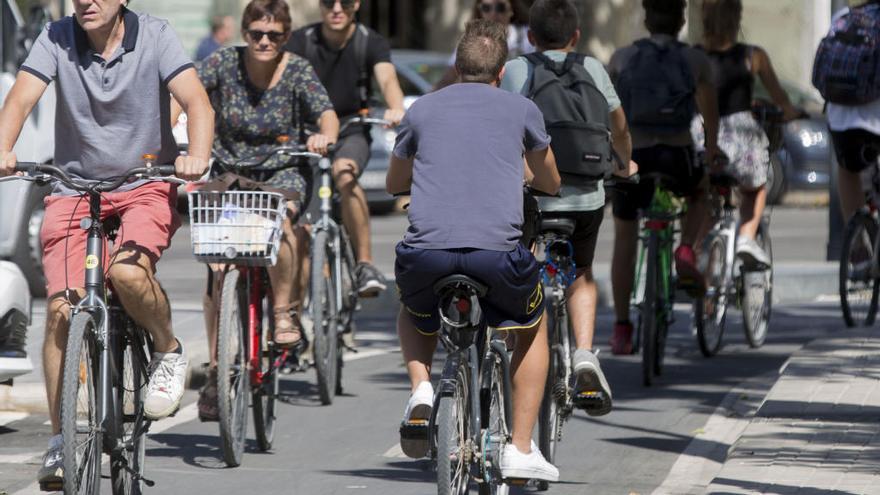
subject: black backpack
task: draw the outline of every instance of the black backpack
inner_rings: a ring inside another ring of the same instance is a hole
[[[610,124],[607,100],[584,67],[585,55],[570,52],[562,63],[558,63],[541,53],[532,53],[523,56],[533,68],[526,96],[534,102],[543,114],[547,131],[551,138],[551,147],[556,159],[557,168],[566,183],[572,184],[596,181],[610,176],[613,169]]]
[[[617,90],[630,127],[659,134],[673,134],[688,131],[693,118],[697,113],[695,97],[696,85],[694,77],[684,52],[686,45],[677,41],[662,46],[646,38],[635,42],[637,50],[625,68],[621,71],[617,84]]]

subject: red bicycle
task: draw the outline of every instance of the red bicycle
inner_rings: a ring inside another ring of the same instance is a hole
[[[274,192],[229,189],[225,191],[194,191],[189,194],[189,204],[193,253],[200,262],[224,266],[217,338],[217,374],[219,425],[224,462],[231,467],[240,465],[247,433],[248,396],[253,410],[254,428],[258,447],[262,452],[271,449],[274,436],[275,416],[275,402],[279,394],[279,374],[291,350],[274,345],[274,302],[266,267],[275,264],[282,234],[282,224],[287,208],[284,196]],[[271,157],[280,154],[291,158],[320,159],[321,155],[299,151],[297,147],[289,145],[286,139],[279,139],[280,144],[269,156],[242,161],[228,168],[235,170],[261,171],[260,167]],[[293,159],[291,167],[311,165]]]

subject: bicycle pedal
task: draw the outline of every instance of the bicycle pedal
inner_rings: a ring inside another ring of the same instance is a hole
[[[43,482],[39,483],[40,491],[49,492],[55,492],[63,490],[63,483],[62,479],[57,481]]]
[[[576,407],[586,409],[594,409],[601,408],[605,401],[605,396],[603,392],[599,391],[584,391],[577,394],[573,397],[573,402]]]
[[[407,422],[402,422],[399,431],[401,439],[410,440],[427,440],[429,437],[429,421],[426,419],[414,419]]]

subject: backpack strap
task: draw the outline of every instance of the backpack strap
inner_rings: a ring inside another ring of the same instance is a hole
[[[355,56],[359,72],[358,76],[357,87],[359,96],[360,112],[369,111],[369,96],[370,76],[367,61],[367,48],[369,36],[369,31],[363,24],[357,23],[352,42],[354,45]]]
[[[305,35],[305,47],[304,54],[309,63],[314,65],[318,54],[318,45],[316,27],[311,27],[306,30]]]

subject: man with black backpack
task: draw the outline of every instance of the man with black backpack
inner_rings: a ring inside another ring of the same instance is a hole
[[[403,96],[394,66],[390,58],[390,44],[379,34],[355,21],[360,5],[360,0],[319,0],[322,22],[307,26],[292,33],[287,49],[307,59],[313,66],[326,89],[336,112],[342,122],[358,115],[360,111],[368,110],[373,75],[389,108],[383,117],[394,125],[398,125],[404,115]],[[341,204],[343,221],[354,243],[358,264],[356,271],[358,293],[363,297],[374,296],[386,288],[384,277],[372,264],[369,212],[365,194],[357,180],[370,158],[370,136],[368,127],[353,125],[341,134],[334,153],[333,172],[335,184],[342,196]]]
[[[612,57],[609,68],[629,123],[633,139],[633,160],[638,163],[642,179],[639,184],[622,185],[613,197],[613,212],[615,219],[615,242],[612,264],[612,289],[617,320],[611,342],[613,354],[631,354],[633,328],[629,315],[638,239],[638,210],[649,207],[655,187],[653,180],[645,180],[645,174],[658,173],[674,178],[673,192],[687,198],[687,212],[682,225],[681,244],[675,251],[675,264],[680,283],[684,282],[694,291],[701,292],[704,282],[697,266],[693,247],[706,216],[704,173],[700,164],[695,161],[694,145],[689,129],[697,110],[703,115],[706,140],[705,163],[713,163],[718,155],[717,138],[719,117],[716,94],[712,79],[710,62],[705,54],[678,41],[677,36],[685,22],[686,0],[643,0],[645,24],[651,36],[617,51]]]
[[[833,17],[829,33],[821,42],[816,54],[813,70],[813,83],[827,102],[826,112],[832,139],[840,167],[838,171],[838,187],[842,214],[846,222],[864,203],[865,198],[861,181],[861,172],[872,166],[876,166],[880,147],[880,0],[850,0],[850,8],[841,10]]]
[[[577,276],[568,291],[568,306],[577,347],[573,357],[573,371],[577,378],[576,392],[602,392],[603,404],[586,411],[591,415],[604,415],[611,411],[612,395],[593,348],[597,299],[597,291],[592,272],[592,264],[605,203],[603,179],[615,169],[613,155],[615,151],[621,163],[630,163],[631,141],[624,113],[612,83],[600,61],[574,51],[580,38],[578,12],[571,0],[537,0],[529,11],[529,40],[539,51],[507,62],[501,87],[532,99],[542,112],[563,181],[562,198],[538,198],[543,216],[570,218],[577,223],[572,238]],[[635,171],[625,168],[618,175],[628,175]]]

